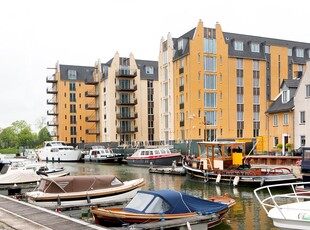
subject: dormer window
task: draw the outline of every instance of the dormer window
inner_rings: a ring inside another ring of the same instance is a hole
[[[77,78],[77,74],[76,70],[68,70],[68,79],[71,80],[76,80]]]
[[[234,49],[238,51],[243,51],[243,42],[241,41],[234,41]]]
[[[260,51],[260,47],[259,43],[251,43],[251,52],[259,53]]]
[[[292,56],[292,49],[290,48],[288,48],[288,56]]]
[[[184,47],[183,46],[184,44],[183,39],[179,39],[181,40],[178,40],[178,50],[183,50]]]
[[[146,66],[145,68],[146,74],[154,74],[154,67],[152,66]]]
[[[297,48],[296,51],[296,57],[300,57],[303,58],[304,56],[304,49]]]
[[[282,103],[287,103],[289,98],[289,91],[288,90],[284,90],[283,92],[282,90]]]

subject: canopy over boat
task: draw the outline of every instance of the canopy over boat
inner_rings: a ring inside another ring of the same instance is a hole
[[[208,214],[217,212],[228,209],[228,205],[219,202],[215,202],[198,198],[185,193],[171,190],[159,190],[155,191],[139,191],[136,195],[124,209],[126,211],[137,213],[142,213],[149,214],[153,213],[172,214],[177,214],[195,212],[203,214]]]
[[[124,183],[115,176],[111,175],[89,175],[83,176],[70,176],[55,178],[42,178],[37,190],[42,192],[49,193],[60,193],[79,192],[84,191],[95,190],[105,188],[111,188],[120,186]]]

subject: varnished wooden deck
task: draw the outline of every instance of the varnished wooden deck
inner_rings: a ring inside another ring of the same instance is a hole
[[[35,206],[22,201],[19,201],[12,198],[6,196],[0,195],[0,223],[8,227],[19,230],[23,229],[31,229],[42,230],[40,229],[70,230],[72,229],[77,230],[82,229],[80,230],[101,229],[99,230],[109,229],[99,226],[95,225],[67,216],[63,215],[60,213]]]

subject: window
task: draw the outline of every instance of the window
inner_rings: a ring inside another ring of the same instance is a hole
[[[145,68],[146,74],[154,74],[154,67],[152,66],[146,66]]]
[[[278,126],[278,115],[277,114],[273,116],[273,124],[274,126]]]
[[[303,58],[304,56],[304,49],[297,48],[296,51],[296,57],[300,57]]]
[[[70,104],[70,113],[76,113],[76,105],[74,104]]]
[[[242,111],[238,111],[237,114],[237,121],[243,121],[244,119],[244,112]]]
[[[292,49],[290,48],[288,48],[288,56],[292,56]]]
[[[184,113],[182,111],[180,114],[180,121],[183,122],[184,120]]]
[[[76,89],[76,84],[74,82],[70,82],[69,89],[71,91],[75,91]]]
[[[216,75],[204,75],[204,89],[209,90],[215,90],[216,88]]]
[[[214,126],[216,125],[216,121],[217,113],[216,111],[207,111],[205,112],[206,124],[208,126]]]
[[[179,86],[184,86],[184,77],[180,77]]]
[[[306,139],[304,135],[300,136],[300,144],[301,146],[305,146],[306,142]]]
[[[216,54],[216,41],[217,40],[213,39],[204,38],[204,51],[205,53]]]
[[[72,135],[76,135],[77,134],[76,127],[75,126],[71,126],[70,129],[70,134]]]
[[[274,144],[273,142],[274,146],[274,147],[278,147],[277,146],[279,142],[278,137],[274,137]]]
[[[306,85],[306,97],[310,97],[310,85]]]
[[[76,80],[77,78],[77,74],[76,70],[68,70],[68,79],[71,80]]]
[[[270,46],[266,45],[265,46],[265,53],[270,54]]]
[[[288,101],[288,96],[289,92],[287,90],[283,90],[285,91],[282,91],[282,103],[287,103]]]
[[[70,93],[70,102],[75,102],[76,100],[76,94],[74,93]]]
[[[76,116],[70,116],[70,124],[76,124]]]
[[[288,125],[289,119],[289,115],[288,114],[284,114],[283,117],[283,125]]]
[[[178,50],[183,50],[183,39],[179,39],[181,40],[178,40]]]
[[[305,124],[305,111],[301,111],[300,114],[300,124]]]
[[[243,42],[241,41],[234,41],[234,46],[235,50],[239,51],[243,51]]]
[[[206,56],[204,58],[204,71],[212,72],[216,72],[216,57],[212,57]]]
[[[251,52],[259,53],[260,51],[260,47],[259,43],[251,43]]]
[[[216,106],[216,93],[204,93],[204,107],[207,108],[215,108]]]

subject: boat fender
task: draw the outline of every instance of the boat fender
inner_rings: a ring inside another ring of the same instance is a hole
[[[220,183],[221,178],[221,174],[218,174],[216,179],[216,183]]]
[[[61,206],[61,200],[59,195],[58,194],[57,201],[57,205],[60,206]]]
[[[263,186],[265,182],[265,178],[262,178],[260,184],[260,186]]]
[[[91,200],[89,195],[88,193],[86,199],[87,197],[87,203],[90,204],[91,202]]]
[[[236,186],[238,185],[240,178],[239,176],[236,176],[233,181],[233,185]]]

